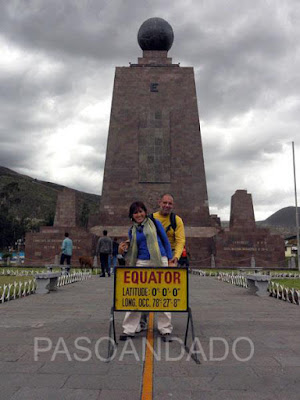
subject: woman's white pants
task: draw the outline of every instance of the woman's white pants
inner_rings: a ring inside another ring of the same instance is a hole
[[[133,335],[141,330],[140,326],[141,312],[126,312],[124,320],[122,325],[124,334]],[[171,333],[173,329],[171,322],[171,312],[157,312],[157,325],[158,329],[161,334]],[[139,260],[138,258],[136,265],[137,267],[141,267],[150,266],[152,264],[150,260]],[[168,261],[167,257],[162,257],[163,266],[168,266]]]

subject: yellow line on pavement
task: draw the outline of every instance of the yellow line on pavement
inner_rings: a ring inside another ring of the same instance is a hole
[[[153,334],[154,318],[154,312],[149,313],[148,323],[147,342],[145,352],[145,356],[143,376],[142,391],[141,400],[153,400],[153,350],[154,338]]]

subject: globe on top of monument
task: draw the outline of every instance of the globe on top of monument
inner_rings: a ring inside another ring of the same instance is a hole
[[[155,17],[147,20],[142,24],[138,32],[138,42],[142,50],[151,51],[168,51],[171,47],[173,43],[174,37],[173,29],[169,23],[163,19]]]

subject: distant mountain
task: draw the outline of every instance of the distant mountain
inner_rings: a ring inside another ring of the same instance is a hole
[[[35,179],[18,173],[0,165],[0,206],[6,202],[6,205],[9,204],[9,210],[16,218],[21,219],[26,218],[50,224],[53,219],[55,214],[56,202],[58,193],[64,189],[64,186],[53,183]],[[79,202],[81,209],[85,203],[85,210],[88,209],[92,213],[96,213],[99,208],[100,196],[83,192],[77,191]]]
[[[295,227],[296,223],[296,208],[291,206],[290,207],[286,207],[279,210],[270,216],[264,221],[261,222],[274,226]],[[300,207],[298,207],[298,212],[300,216]]]
[[[64,189],[64,186],[49,182],[35,179],[18,173],[0,165],[0,207],[3,202],[5,195],[10,188],[10,210],[16,218],[22,219],[27,218],[31,220],[40,221],[40,224],[46,223],[50,224],[54,217],[55,213],[57,194]],[[295,207],[290,206],[281,209],[276,212],[263,221],[257,221],[257,226],[270,228],[271,232],[283,235],[290,235],[295,234]],[[88,208],[91,215],[97,213],[99,208],[100,196],[83,192],[77,191],[80,205],[81,208],[85,203],[85,209]],[[229,221],[221,221],[224,228],[229,226]],[[299,214],[300,216],[300,207],[298,207]]]
[[[281,209],[269,216],[266,220],[257,222],[257,226],[265,227],[269,228],[272,232],[280,234],[284,236],[288,236],[296,234],[296,207],[290,206]],[[298,207],[298,212],[300,217],[300,207]]]
[[[281,209],[274,213],[266,219],[262,221],[256,221],[256,225],[259,227],[265,227],[269,229],[273,233],[279,234],[285,236],[293,235],[296,234],[296,226],[295,211],[295,207],[290,206]],[[222,227],[225,228],[229,227],[229,221],[222,221]],[[299,217],[300,219],[300,207],[298,207]]]

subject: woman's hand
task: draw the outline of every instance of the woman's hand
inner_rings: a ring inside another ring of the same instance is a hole
[[[125,241],[120,243],[118,249],[118,253],[124,255],[124,253],[128,251],[129,245],[130,244],[129,240],[127,240]]]

